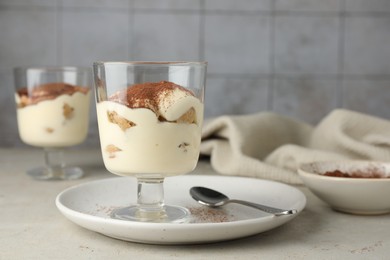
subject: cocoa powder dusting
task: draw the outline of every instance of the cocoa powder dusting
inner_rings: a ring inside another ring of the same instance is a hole
[[[112,95],[108,98],[109,101],[113,101],[127,106],[130,108],[147,108],[152,110],[156,113],[155,109],[160,101],[167,97],[169,92],[177,88],[194,96],[194,94],[189,90],[181,86],[171,82],[165,81],[159,82],[149,82],[138,84],[133,85],[123,90],[117,92]]]
[[[70,84],[59,82],[54,83],[49,83],[40,85],[33,88],[29,91],[26,87],[21,89],[17,90],[17,94],[19,95],[20,99],[20,103],[18,104],[18,108],[22,108],[26,106],[36,104],[41,101],[54,99],[61,95],[72,95],[77,92],[80,92],[84,94],[88,93],[89,90],[88,87],[75,86]]]
[[[216,223],[231,222],[235,220],[235,219],[234,215],[230,214],[229,214],[225,211],[221,209],[217,209],[202,207],[192,207],[194,208],[189,208],[192,218],[192,223]]]
[[[390,176],[386,177],[383,172],[378,171],[374,170],[363,171],[345,172],[339,170],[335,170],[333,171],[329,171],[324,173],[323,175],[326,176],[336,177],[353,178],[390,178]]]
[[[175,101],[170,98],[170,95],[176,90],[182,91],[189,96],[195,96],[193,92],[181,86],[169,81],[163,81],[159,82],[149,82],[132,85],[115,93],[108,97],[108,101],[112,101],[126,106],[132,109],[139,108],[145,108],[154,112],[160,122],[169,121],[161,115],[161,104],[164,104],[163,109],[172,105]],[[182,115],[179,119],[169,122],[193,124],[191,123],[197,123],[196,112],[194,108],[190,108],[187,112]]]

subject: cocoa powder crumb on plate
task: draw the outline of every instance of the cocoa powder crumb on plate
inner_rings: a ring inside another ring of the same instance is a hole
[[[191,207],[193,208],[189,208],[191,215],[193,223],[216,223],[231,222],[235,220],[235,216],[232,214],[227,213],[225,210],[221,209],[217,209],[202,207]]]

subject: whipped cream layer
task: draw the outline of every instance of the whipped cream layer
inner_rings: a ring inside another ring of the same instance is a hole
[[[81,91],[76,90],[71,92],[67,91],[64,95],[57,91],[53,97],[53,93],[47,98],[43,98],[37,101],[37,97],[29,97],[16,92],[15,97],[17,105],[17,117],[19,134],[23,142],[30,145],[40,147],[61,147],[72,146],[83,142],[87,135],[88,131],[90,97],[90,93],[86,87]]]
[[[144,96],[143,100],[137,101],[136,107],[129,107],[128,99],[134,98],[141,99],[135,95],[131,97],[127,96],[126,101],[118,103],[117,93],[107,101],[99,102],[97,106],[97,114],[99,126],[99,132],[104,163],[107,169],[114,174],[125,176],[131,175],[136,176],[148,175],[157,178],[188,173],[194,169],[198,161],[201,136],[201,129],[203,118],[203,103],[189,91],[176,85],[173,90],[169,88],[168,93],[164,90],[158,94],[161,99],[156,102],[159,98],[153,100]],[[153,103],[153,109],[149,105]]]

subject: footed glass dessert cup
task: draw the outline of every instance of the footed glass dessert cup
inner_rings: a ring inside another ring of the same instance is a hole
[[[45,164],[43,166],[27,170],[27,174],[35,179],[44,180],[77,179],[83,176],[83,172],[81,168],[66,165],[63,154],[64,148],[76,145],[82,143],[86,138],[88,131],[90,100],[90,90],[92,78],[91,70],[87,68],[65,67],[30,67],[26,68],[14,68],[15,86],[15,97],[17,113],[17,118],[19,134],[22,141],[27,144],[36,147],[41,147],[44,151]]]
[[[123,176],[131,176],[137,178],[138,185],[137,196],[137,203],[123,208],[117,208],[111,213],[112,218],[135,221],[148,222],[173,222],[177,223],[186,222],[190,212],[182,207],[164,204],[164,178],[189,173],[196,167],[198,161],[201,138],[201,130],[203,121],[205,77],[207,64],[203,62],[94,62],[94,72],[98,122],[101,150],[105,166],[111,173]]]

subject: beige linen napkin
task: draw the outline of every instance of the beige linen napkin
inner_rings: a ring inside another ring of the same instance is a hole
[[[299,165],[306,162],[330,160],[361,159],[384,161],[390,161],[390,121],[375,117],[347,110],[337,109],[324,118],[316,127],[287,117],[268,112],[264,112],[250,115],[234,116],[222,116],[205,122],[202,135],[201,154],[210,156],[212,167],[218,172],[222,174],[253,177],[274,180],[297,185],[301,183],[296,171]]]

